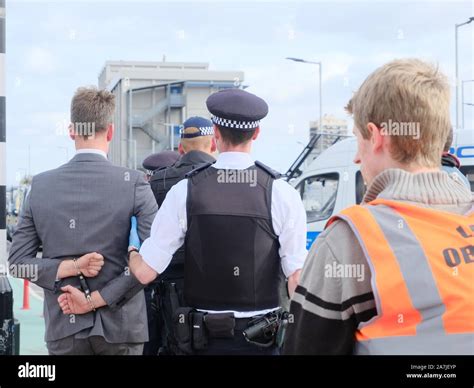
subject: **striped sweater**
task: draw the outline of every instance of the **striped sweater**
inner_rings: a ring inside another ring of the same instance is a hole
[[[338,220],[321,233],[309,252],[300,278],[300,282],[291,301],[290,312],[292,319],[286,334],[283,354],[322,354],[343,355],[352,354],[355,341],[355,334],[359,323],[368,321],[377,314],[371,283],[371,273],[363,252],[354,234],[345,221]],[[415,205],[461,214],[468,212],[472,205],[472,195],[469,189],[458,180],[454,179],[444,172],[426,172],[413,174],[400,169],[389,169],[379,174],[374,180],[365,194],[364,201],[366,203],[378,198],[402,201]]]

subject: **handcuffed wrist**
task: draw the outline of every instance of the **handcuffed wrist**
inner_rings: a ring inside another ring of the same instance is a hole
[[[75,258],[73,258],[73,262],[74,268],[75,270],[77,275],[81,275],[82,273],[77,262],[77,259]]]
[[[85,296],[87,297],[86,298],[88,302],[91,309],[91,311],[96,311],[96,308],[94,303],[90,294]]]

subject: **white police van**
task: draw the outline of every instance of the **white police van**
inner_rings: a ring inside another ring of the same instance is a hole
[[[359,166],[353,163],[357,148],[357,142],[355,137],[351,136],[334,144],[322,153],[305,168],[300,176],[289,182],[300,192],[307,216],[307,249],[309,249],[316,238],[323,230],[326,223],[330,217],[337,214],[343,209],[354,204],[358,204],[362,201],[365,191],[365,187]],[[458,157],[461,162],[461,170],[471,183],[471,191],[474,191],[474,131],[463,130],[455,132],[452,146],[450,152]]]

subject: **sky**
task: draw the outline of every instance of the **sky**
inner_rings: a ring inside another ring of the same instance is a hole
[[[67,135],[70,100],[76,88],[83,85],[97,85],[99,74],[107,60],[161,61],[165,55],[167,61],[208,62],[211,70],[239,70],[244,72],[247,90],[265,99],[269,105],[269,115],[261,123],[261,134],[254,146],[253,157],[284,173],[309,140],[309,122],[319,118],[318,66],[288,61],[285,57],[295,57],[322,63],[322,112],[348,121],[351,130],[352,121],[344,110],[344,106],[366,77],[379,66],[395,58],[417,57],[437,64],[450,79],[452,87],[451,122],[455,123],[454,96],[455,59],[454,52],[454,26],[474,15],[474,1],[369,1],[239,1],[186,2],[180,1],[37,1],[7,0],[7,51],[6,55],[7,135],[7,185],[13,185],[25,174],[36,174],[63,164],[74,155],[74,145]],[[459,28],[459,80],[474,80],[474,22]],[[473,106],[465,105],[465,128],[474,129]],[[465,83],[465,102],[474,104],[474,82]]]

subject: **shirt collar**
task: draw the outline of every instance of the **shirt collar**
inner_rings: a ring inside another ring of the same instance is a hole
[[[213,167],[217,169],[246,169],[254,165],[254,161],[249,153],[241,152],[223,152],[218,155],[217,160]]]
[[[76,150],[76,155],[79,154],[95,154],[103,156],[106,160],[107,158],[107,154],[103,151],[98,149],[84,148],[85,149],[80,149]]]

